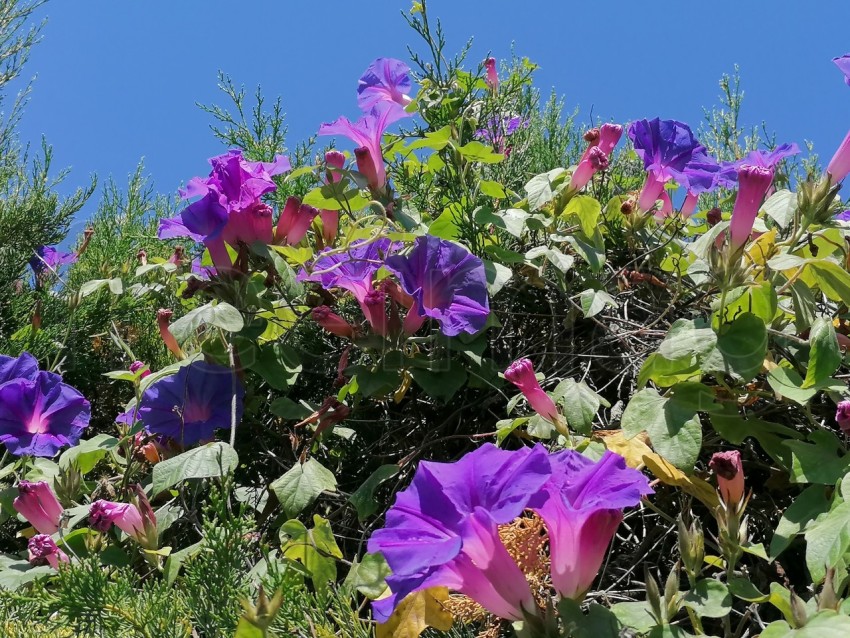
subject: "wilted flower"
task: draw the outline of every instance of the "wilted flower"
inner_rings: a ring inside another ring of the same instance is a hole
[[[448,336],[455,336],[462,332],[473,334],[483,330],[490,312],[484,263],[458,244],[430,235],[417,237],[410,254],[390,256],[386,261],[386,267],[398,277],[403,290],[414,299],[414,303],[408,312],[435,319],[439,323],[441,332]]]
[[[36,275],[40,275],[46,271],[56,272],[61,266],[71,264],[77,261],[78,255],[72,252],[68,253],[62,252],[51,246],[41,246],[35,251],[35,255],[30,259],[29,263]]]
[[[328,396],[323,402],[319,409],[294,426],[299,427],[310,424],[315,424],[315,435],[318,436],[327,429],[343,421],[350,415],[351,409],[347,406],[339,401],[333,396]]]
[[[169,327],[171,318],[174,312],[169,309],[158,309],[156,317],[159,331],[162,341],[173,355],[179,359],[183,359],[185,356],[176,339],[171,332]]]
[[[738,505],[743,501],[745,492],[745,482],[740,453],[736,451],[714,453],[709,463],[709,467],[715,472],[722,501],[733,510],[737,509]]]
[[[330,333],[345,338],[352,339],[354,336],[354,327],[342,317],[332,311],[328,306],[323,305],[315,308],[311,311],[311,316],[316,323]]]
[[[234,390],[236,394],[236,423],[241,419],[243,405],[244,389],[229,368],[197,361],[178,369],[176,374],[158,380],[147,388],[143,394],[137,410],[137,419],[142,422],[149,433],[166,435],[184,447],[213,437],[216,429],[230,429],[232,418],[231,412]]]
[[[60,549],[49,535],[45,534],[36,534],[28,541],[28,560],[33,566],[37,566],[47,564],[53,568],[58,570],[60,562],[69,563],[69,557]]]
[[[833,58],[833,61],[836,65],[842,72],[845,76],[845,83],[850,87],[850,54],[846,54],[839,57]]]
[[[40,457],[53,457],[64,445],[76,445],[90,420],[90,404],[78,390],[64,383],[59,375],[41,370],[28,378],[15,378],[0,385],[0,442],[4,443],[11,454],[18,456],[27,454]]]
[[[50,485],[45,481],[32,482],[23,480],[18,483],[18,495],[13,502],[14,509],[26,519],[38,533],[52,535],[58,531],[62,515],[64,510]]]
[[[532,362],[525,357],[512,363],[504,373],[505,379],[518,387],[534,411],[544,418],[553,423],[557,424],[561,423],[561,417],[553,400],[541,387],[535,375]]]
[[[850,171],[850,131],[848,133],[832,158],[827,168],[827,172],[830,176],[833,184],[838,183],[843,181]]]
[[[754,222],[765,196],[773,181],[773,173],[772,169],[755,166],[743,165],[739,171],[739,187],[733,210],[729,228],[730,247],[733,252],[738,250],[745,245],[751,234]]]
[[[89,510],[89,523],[92,528],[101,532],[108,532],[112,525],[116,526],[146,549],[155,550],[158,544],[157,520],[144,491],[138,484],[133,487],[132,503],[121,503],[104,500],[98,500],[92,503]]]
[[[369,183],[370,187],[376,190],[382,188],[386,183],[386,173],[381,145],[383,135],[388,126],[400,119],[408,115],[401,106],[393,102],[382,101],[378,103],[367,113],[353,123],[345,117],[341,117],[331,123],[322,124],[317,135],[342,135],[352,140],[359,148],[366,149],[372,166],[368,172],[374,175],[375,183]]]
[[[836,413],[836,421],[843,432],[850,435],[850,400],[845,400],[838,403]]]
[[[571,190],[579,190],[587,184],[596,172],[607,169],[610,155],[622,136],[623,127],[617,124],[605,123],[598,129],[593,129],[589,133],[589,144],[571,177],[570,186]]]
[[[134,374],[135,374],[141,371],[140,378],[144,378],[150,375],[151,371],[148,369],[146,364],[141,361],[135,361],[129,366],[129,371]]]
[[[409,67],[402,61],[391,58],[378,58],[369,66],[361,77],[358,84],[358,105],[361,110],[365,111],[382,102],[394,102],[404,107],[412,101],[408,94],[412,88]]]
[[[484,64],[486,71],[486,82],[489,88],[494,92],[498,91],[499,81],[497,69],[497,63],[495,58],[490,57],[485,60]]]

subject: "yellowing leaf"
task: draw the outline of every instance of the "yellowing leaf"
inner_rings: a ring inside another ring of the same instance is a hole
[[[424,629],[430,626],[440,631],[450,631],[453,621],[452,614],[446,610],[444,604],[449,599],[449,590],[444,587],[435,587],[409,594],[397,607],[386,623],[376,625],[376,638],[418,638]]]
[[[776,238],[777,232],[775,228],[760,236],[748,246],[746,253],[747,261],[757,266],[756,281],[761,280],[766,262],[772,258],[776,252]]]
[[[668,485],[679,487],[684,491],[702,502],[712,511],[720,504],[715,490],[709,483],[697,477],[688,476],[654,452],[644,456],[643,460],[649,470],[662,482]]]
[[[594,433],[594,438],[600,439],[607,449],[618,454],[623,457],[629,467],[640,470],[645,466],[643,457],[648,454],[653,454],[652,450],[648,445],[648,436],[644,432],[632,438],[626,438],[621,430],[601,430]]]

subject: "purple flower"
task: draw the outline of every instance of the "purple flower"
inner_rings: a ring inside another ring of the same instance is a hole
[[[718,183],[724,187],[730,189],[735,187],[738,181],[738,171],[745,165],[762,167],[774,171],[781,161],[800,152],[800,147],[796,143],[786,144],[778,146],[769,151],[759,150],[752,151],[742,158],[732,162],[724,162],[717,177]]]
[[[0,385],[8,381],[15,379],[21,379],[34,380],[38,373],[38,365],[37,361],[32,355],[27,352],[23,352],[18,358],[0,355]]]
[[[486,70],[486,76],[485,80],[487,85],[494,93],[498,91],[499,83],[496,58],[488,57],[484,62],[484,66]]]
[[[838,403],[836,413],[836,421],[843,432],[850,433],[850,400],[845,400]]]
[[[369,66],[361,77],[358,84],[358,105],[362,111],[368,111],[374,106],[382,102],[394,102],[404,107],[412,101],[408,94],[412,88],[410,76],[410,68],[402,61],[392,58],[378,58]]]
[[[850,223],[850,210],[846,210],[837,214],[834,219],[837,221],[846,222]],[[0,375],[0,378],[2,378],[2,375]]]
[[[553,423],[560,423],[561,418],[553,400],[541,387],[535,375],[532,362],[525,357],[512,363],[504,373],[505,379],[512,383],[522,392],[532,409],[542,417]]]
[[[475,135],[481,139],[491,143],[499,153],[510,151],[506,147],[506,140],[521,128],[526,128],[529,124],[529,120],[521,118],[520,116],[505,116],[501,118],[492,118],[487,122],[485,127],[476,130]]]
[[[351,243],[344,252],[337,249],[325,249],[311,265],[309,271],[302,269],[296,277],[297,281],[310,281],[319,283],[325,290],[340,288],[352,293],[361,304],[365,299],[366,294],[374,290],[373,279],[376,272],[383,265],[387,255],[397,250],[401,246],[387,238],[380,238],[374,241],[366,240],[357,240]]]
[[[63,509],[50,485],[45,481],[30,482],[22,479],[18,484],[18,495],[13,502],[14,509],[24,517],[38,533],[51,535],[58,531]]]
[[[846,54],[839,57],[833,58],[833,61],[836,65],[843,73],[845,76],[845,83],[850,87],[850,54]]]
[[[394,505],[387,513],[385,527],[375,532],[368,542],[368,552],[382,552],[393,572],[386,580],[392,592],[392,596],[373,602],[373,614],[379,622],[384,622],[407,594],[435,586],[445,586],[468,596],[496,615],[513,620],[522,620],[524,610],[532,614],[535,605],[527,580],[505,548],[498,535],[498,525],[509,523],[519,516],[551,476],[548,456],[542,445],[511,452],[486,444],[453,463],[421,462],[409,487],[397,495]]]
[[[729,231],[730,246],[733,251],[737,251],[744,246],[750,237],[755,219],[766,194],[772,183],[774,174],[772,169],[759,166],[744,165],[739,170],[739,189],[736,197],[730,222]]]
[[[141,398],[137,413],[138,420],[142,422],[149,433],[168,436],[185,447],[213,437],[216,429],[230,429],[234,384],[236,392],[236,422],[241,419],[243,405],[244,389],[238,380],[234,383],[233,374],[229,368],[197,361],[180,368],[176,374],[160,379],[147,388]]]
[[[591,179],[596,172],[607,169],[610,155],[622,136],[623,128],[620,124],[605,123],[598,129],[592,129],[588,134],[589,144],[571,177],[570,188],[576,191],[584,187]]]
[[[209,280],[211,277],[216,275],[216,270],[214,266],[203,266],[200,257],[197,257],[191,263],[190,272],[197,278],[203,280]]]
[[[0,442],[4,443],[10,453],[16,456],[27,454],[40,457],[53,457],[63,445],[76,445],[90,420],[90,404],[79,391],[63,383],[60,376],[49,372],[41,371],[29,378],[17,378],[0,385]]]
[[[341,117],[331,123],[323,123],[319,129],[318,135],[341,135],[350,139],[356,144],[362,155],[366,152],[371,163],[367,170],[359,166],[361,173],[374,175],[374,182],[370,182],[369,186],[374,189],[381,189],[386,183],[386,173],[381,145],[383,134],[389,125],[408,115],[401,106],[393,102],[381,101],[354,123],[345,117]]]
[[[391,256],[386,261],[386,267],[398,277],[403,290],[414,299],[414,303],[408,312],[435,319],[440,325],[441,332],[448,336],[455,336],[462,332],[473,334],[483,329],[490,314],[484,263],[458,244],[430,235],[417,237],[413,248],[409,254]]]
[[[55,273],[61,266],[71,264],[77,261],[78,255],[75,253],[64,253],[51,246],[41,246],[35,251],[35,255],[30,259],[29,264],[37,276],[48,270]]]
[[[843,181],[850,171],[850,131],[848,133],[830,161],[827,170],[833,184],[839,183]]]
[[[60,549],[49,535],[43,534],[36,534],[28,541],[28,559],[31,565],[36,566],[47,564],[53,568],[58,570],[60,562],[69,562],[69,557]]]

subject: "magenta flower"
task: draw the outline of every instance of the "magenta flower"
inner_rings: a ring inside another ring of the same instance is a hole
[[[650,210],[662,191],[666,182],[673,179],[681,183],[685,182],[683,175],[685,168],[703,148],[687,125],[674,120],[662,120],[656,118],[650,121],[645,119],[633,122],[629,127],[628,134],[633,143],[636,154],[643,160],[647,173],[647,177],[638,200],[638,207],[645,211]]]
[[[50,535],[56,533],[59,529],[61,518],[64,510],[52,489],[46,481],[31,482],[23,480],[18,483],[18,495],[13,502],[14,509],[26,519],[38,533]]]
[[[60,549],[49,535],[45,534],[36,534],[28,541],[28,559],[31,565],[36,566],[47,564],[53,568],[58,570],[60,562],[69,563],[69,557]]]
[[[850,210],[846,210],[840,213],[839,213],[834,217],[835,221],[846,222],[850,223]]]
[[[146,364],[141,361],[134,361],[129,367],[129,371],[134,374],[139,373],[141,370],[140,379],[142,379],[150,375],[151,373],[150,369],[148,369]]]
[[[376,290],[368,291],[360,305],[362,310],[373,331],[377,334],[383,336],[387,336],[389,329],[388,319],[386,309],[386,300],[387,296],[384,292]]]
[[[184,447],[213,438],[216,429],[231,429],[231,412],[234,388],[236,393],[236,422],[241,419],[243,406],[244,390],[229,368],[197,361],[180,368],[176,374],[162,378],[148,387],[143,394],[137,410],[137,419],[142,422],[149,433],[168,436]]]
[[[836,422],[845,434],[850,434],[850,400],[843,400],[837,405],[836,416]]]
[[[623,509],[638,505],[642,496],[654,493],[646,478],[638,471],[627,467],[622,457],[607,450],[597,463],[570,449],[549,456],[552,477],[546,484],[542,505],[533,501],[528,505],[543,518],[548,530],[552,585],[561,597],[581,599],[593,583],[617,528],[623,517]]]
[[[16,378],[0,385],[0,442],[4,443],[11,454],[18,456],[26,454],[41,457],[53,457],[64,445],[76,445],[90,420],[90,404],[79,391],[63,383],[60,376],[49,372],[41,371],[29,378]]]
[[[373,279],[375,274],[384,263],[386,257],[397,250],[401,246],[387,238],[380,238],[374,241],[364,240],[357,240],[351,243],[346,250],[327,249],[318,255],[316,259],[309,267],[309,272],[303,268],[296,277],[297,281],[310,281],[319,283],[325,290],[340,288],[352,293],[357,300],[362,303],[367,293],[374,290]]]
[[[621,138],[623,131],[623,127],[617,124],[605,123],[598,130],[594,128],[590,135],[590,142],[571,177],[570,189],[577,191],[584,187],[591,179],[596,172],[607,169],[611,153]]]
[[[32,355],[27,352],[23,352],[18,358],[0,355],[0,385],[8,381],[15,379],[26,379],[31,380],[35,379],[38,373],[38,362]]]
[[[378,58],[369,66],[361,77],[358,84],[358,106],[365,112],[382,102],[393,102],[404,107],[412,101],[408,94],[412,88],[412,83],[410,77],[410,68],[402,61],[391,58]]]
[[[133,504],[113,502],[105,500],[96,500],[91,505],[89,511],[89,523],[92,528],[101,532],[108,532],[114,524],[130,537],[135,537],[142,533],[144,528],[141,515],[137,508]]]
[[[374,189],[381,189],[386,183],[386,172],[381,145],[383,134],[389,125],[408,115],[401,106],[393,102],[383,101],[373,106],[371,110],[353,123],[345,117],[341,117],[331,123],[322,124],[317,135],[341,135],[350,139],[356,144],[362,155],[367,153],[371,164],[364,173],[373,175],[374,182],[370,182],[369,186]]]
[[[353,339],[354,335],[354,327],[342,317],[335,313],[326,304],[315,308],[311,311],[311,316],[317,324],[330,333],[343,338]]]
[[[826,170],[830,176],[833,184],[838,183],[843,181],[850,171],[850,131],[848,133],[832,158]]]
[[[496,58],[490,57],[485,60],[484,64],[486,71],[486,82],[489,88],[494,92],[498,91],[499,83]]]
[[[35,255],[30,259],[29,263],[35,274],[40,275],[46,271],[55,272],[62,266],[71,264],[77,261],[78,255],[72,252],[68,253],[62,252],[51,246],[41,246],[35,251]]]
[[[322,238],[325,245],[331,245],[334,241],[338,233],[339,225],[339,212],[334,210],[323,209],[319,212],[322,223]],[[329,169],[340,169],[344,168],[346,159],[344,154],[338,151],[332,150],[325,153],[326,175],[326,183],[338,183],[343,177],[341,173],[335,170]]]
[[[275,232],[274,243],[278,245],[294,245],[299,243],[306,235],[314,219],[320,213],[317,209],[301,202],[297,197],[291,196],[287,200],[279,218]]]
[[[833,58],[833,61],[840,70],[841,70],[845,77],[845,83],[850,87],[850,54],[846,54],[839,57]]]
[[[773,173],[772,169],[756,166],[743,165],[739,171],[739,189],[736,197],[729,228],[730,247],[735,252],[745,245],[751,234],[754,222],[765,196],[773,181]]]
[[[386,267],[397,276],[403,290],[414,299],[414,303],[408,312],[435,319],[439,323],[441,332],[447,336],[455,336],[463,332],[474,334],[483,329],[490,313],[485,269],[482,261],[457,244],[431,235],[417,237],[411,251],[406,255],[393,255],[386,260]]]
[[[722,168],[714,158],[708,155],[704,147],[700,146],[694,152],[691,160],[684,168],[679,178],[686,191],[686,196],[679,213],[685,218],[689,218],[695,211],[700,194],[712,191],[720,185],[719,175]]]
[[[744,165],[756,166],[769,169],[774,171],[781,161],[800,152],[800,147],[796,143],[786,144],[778,146],[769,151],[759,150],[752,151],[742,158],[732,162],[724,162],[717,177],[718,183],[724,187],[730,189],[735,188],[738,182],[738,172]]]
[[[504,373],[505,379],[518,387],[534,411],[544,418],[553,423],[561,423],[561,417],[553,400],[541,387],[535,375],[532,362],[525,357],[512,363]]]
[[[740,452],[733,451],[714,453],[708,465],[713,470],[717,478],[718,487],[723,503],[733,510],[736,510],[743,500],[745,495],[745,481]]]

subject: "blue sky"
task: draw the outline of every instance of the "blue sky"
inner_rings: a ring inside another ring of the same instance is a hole
[[[410,7],[409,1],[371,0],[367,2],[253,0],[250,10],[238,10],[240,3],[211,0],[81,1],[51,0],[40,12],[49,19],[41,42],[34,50],[23,79],[38,75],[20,131],[24,140],[37,143],[43,134],[55,149],[55,166],[73,169],[63,190],[84,183],[93,172],[103,179],[112,174],[121,184],[142,157],[158,191],[173,191],[190,176],[207,173],[206,158],[223,150],[207,129],[211,121],[194,103],[225,103],[216,87],[216,71],[223,70],[250,90],[260,83],[268,100],[282,96],[292,144],[315,132],[319,125],[342,114],[357,116],[355,89],[358,76],[375,56],[406,57],[406,45],[421,47],[399,14]],[[554,87],[587,123],[593,117],[621,121],[658,116],[699,124],[704,108],[717,102],[719,77],[739,65],[745,95],[743,121],[756,126],[764,120],[779,142],[812,140],[825,163],[850,126],[850,92],[830,58],[850,51],[850,1],[824,0],[817,2],[714,0],[710,3],[673,1],[519,2],[503,0],[429,0],[429,16],[442,19],[452,52],[473,36],[472,63],[492,52],[498,59],[510,56],[511,46],[541,66],[535,82],[545,95]],[[82,215],[93,213],[92,201]]]

